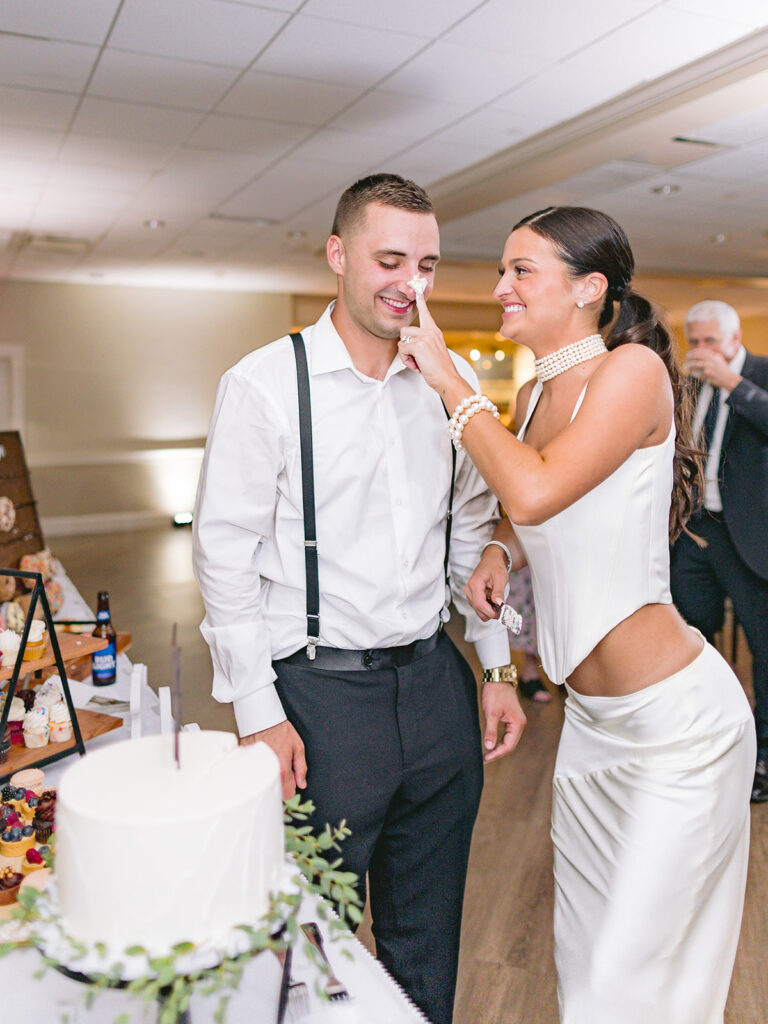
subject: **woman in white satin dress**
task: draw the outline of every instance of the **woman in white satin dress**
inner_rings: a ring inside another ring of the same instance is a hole
[[[420,328],[408,327],[400,356],[438,391],[449,411],[464,403],[464,420],[453,430],[508,512],[495,538],[511,552],[513,567],[530,564],[538,621],[539,651],[548,676],[568,689],[565,721],[555,770],[552,829],[555,857],[555,948],[562,1024],[722,1024],[742,915],[749,842],[749,797],[755,758],[753,718],[743,690],[726,661],[682,620],[670,599],[668,541],[681,531],[695,503],[701,465],[691,439],[691,402],[675,362],[669,332],[647,301],[631,289],[634,261],[625,233],[609,216],[587,208],[555,207],[528,216],[514,228],[505,245],[496,295],[503,307],[502,334],[534,351],[538,379],[522,387],[518,400],[519,439],[512,438],[482,406],[475,408],[469,387],[452,365],[439,330],[419,296]],[[502,546],[489,546],[466,591],[482,619],[497,616],[509,568]],[[606,349],[598,332],[607,328]]]

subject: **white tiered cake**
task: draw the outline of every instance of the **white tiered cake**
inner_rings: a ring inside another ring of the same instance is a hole
[[[114,951],[139,944],[154,954],[166,952],[178,942],[204,943],[224,935],[238,924],[255,922],[267,909],[269,891],[279,888],[283,870],[284,844],[279,764],[273,752],[263,743],[241,748],[231,733],[204,731],[179,734],[181,771],[175,766],[172,735],[154,736],[112,745],[86,755],[66,771],[59,786],[56,814],[56,875],[64,929],[77,940],[106,943]]]

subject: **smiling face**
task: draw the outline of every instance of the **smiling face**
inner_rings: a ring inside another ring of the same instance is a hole
[[[416,311],[415,294],[408,282],[417,275],[427,280],[424,294],[427,298],[432,290],[436,265],[439,259],[439,233],[435,215],[408,211],[378,203],[370,203],[366,208],[364,216],[345,237],[331,236],[328,243],[328,261],[338,278],[338,298],[335,312],[345,325],[369,337],[391,341],[399,338],[401,330],[412,322]]]
[[[500,279],[493,293],[503,306],[501,334],[542,353],[560,346],[596,330],[607,282],[602,274],[592,274],[578,278],[571,277],[568,266],[559,258],[551,242],[524,225],[511,233],[506,243],[499,271]],[[576,305],[580,300],[585,304],[581,309]]]

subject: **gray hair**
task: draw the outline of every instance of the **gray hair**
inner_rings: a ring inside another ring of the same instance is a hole
[[[740,328],[740,318],[735,309],[723,301],[717,300],[705,300],[692,306],[687,312],[684,323],[686,338],[689,334],[689,328],[691,324],[715,320],[724,334],[730,339]]]

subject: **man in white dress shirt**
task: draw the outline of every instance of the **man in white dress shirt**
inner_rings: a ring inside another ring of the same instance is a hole
[[[704,509],[691,521],[692,532],[707,541],[703,548],[683,533],[672,551],[671,584],[673,599],[686,620],[701,631],[710,642],[723,623],[725,596],[730,597],[737,618],[743,627],[753,658],[753,683],[758,751],[752,802],[768,802],[768,544],[768,360],[749,353],[741,342],[741,327],[737,312],[725,302],[710,300],[696,304],[686,313],[685,328],[689,348],[685,367],[702,381],[693,422],[694,433],[701,448],[706,452]]]
[[[398,338],[416,314],[413,278],[422,277],[430,294],[439,257],[439,232],[430,199],[415,183],[384,173],[358,181],[341,196],[327,247],[328,262],[337,279],[338,296],[316,323],[303,331],[309,367],[319,586],[319,645],[310,642],[296,365],[292,341],[288,336],[253,352],[224,375],[219,388],[203,465],[195,517],[195,569],[207,611],[201,629],[209,644],[214,668],[213,696],[233,703],[241,742],[266,741],[280,757],[285,797],[302,788],[316,805],[315,825],[346,820],[352,831],[342,850],[346,868],[368,878],[377,955],[434,1024],[449,1024],[452,1017],[462,903],[470,839],[482,787],[482,761],[475,678],[441,627],[446,613],[446,524],[452,477],[452,451],[442,402],[397,355]],[[453,601],[466,617],[466,632],[491,680],[484,688],[486,761],[512,750],[525,722],[514,687],[503,681],[509,657],[507,633],[498,623],[481,623],[467,606],[463,589],[497,521],[497,503],[464,453],[457,453],[448,567]],[[472,367],[454,356],[463,374],[477,388]]]

